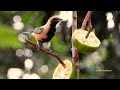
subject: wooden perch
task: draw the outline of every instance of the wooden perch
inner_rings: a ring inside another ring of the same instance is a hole
[[[39,46],[39,50],[54,57],[61,63],[64,68],[65,68],[65,64],[64,63],[57,54],[53,52],[49,52],[49,51],[40,47]],[[25,39],[26,42],[38,49],[38,45],[35,44],[30,41]]]
[[[80,70],[79,59],[79,53],[75,47],[74,46],[72,41],[72,60],[75,66],[76,66],[77,74],[77,79],[79,79]],[[73,17],[72,30],[72,34],[77,28],[77,11],[73,11],[72,17]]]

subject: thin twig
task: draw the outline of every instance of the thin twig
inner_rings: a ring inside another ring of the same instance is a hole
[[[89,35],[92,30],[91,18],[90,20],[89,18],[88,25],[88,32],[85,38],[87,39]]]
[[[84,30],[88,21],[89,21],[90,18],[91,20],[91,16],[93,12],[94,11],[88,11],[83,21],[81,28],[82,29]]]
[[[79,79],[80,69],[79,58],[79,54],[76,48],[74,46],[72,41],[72,60],[75,66],[76,66],[77,74],[77,79]],[[77,11],[73,11],[73,16],[72,14],[73,19],[72,28],[72,34],[77,28]]]
[[[89,28],[87,35],[84,37],[87,39],[89,35],[92,30],[91,17],[91,16],[93,12],[94,11],[88,11],[84,19],[82,24],[81,29],[85,30],[87,23],[88,21],[88,30]]]
[[[35,44],[30,41],[25,39],[26,42],[35,47],[41,51],[54,57],[62,64],[65,69],[65,64],[64,63],[57,54],[53,52],[49,52],[49,51],[40,47],[37,47],[39,46]]]

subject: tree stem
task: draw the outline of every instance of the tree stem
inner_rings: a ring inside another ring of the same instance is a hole
[[[79,54],[77,50],[73,45],[73,41],[72,44],[72,60],[75,66],[76,66],[77,74],[77,79],[79,79],[80,70],[79,59]],[[77,28],[77,11],[73,11],[72,17],[73,17],[72,30],[72,34]]]
[[[91,16],[93,12],[94,11],[88,11],[83,21],[81,28],[82,29],[84,30],[86,27],[87,23],[89,20],[90,18],[91,20]]]
[[[92,30],[91,17],[91,16],[93,12],[94,11],[88,11],[84,19],[82,24],[81,29],[85,30],[87,23],[88,21],[88,30],[89,28],[87,35],[84,37],[87,39],[89,35]]]
[[[65,69],[65,64],[64,63],[56,53],[52,52],[50,52],[47,50],[39,47],[39,50],[54,57],[62,64]],[[35,47],[38,49],[38,45],[35,44],[30,41],[25,39],[26,42]]]

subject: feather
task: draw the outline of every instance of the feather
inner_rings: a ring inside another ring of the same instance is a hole
[[[43,27],[39,27],[35,29],[34,32],[34,33],[39,34],[43,32],[44,28]]]

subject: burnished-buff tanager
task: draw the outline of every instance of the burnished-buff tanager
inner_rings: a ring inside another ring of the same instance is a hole
[[[40,47],[39,42],[45,43],[46,42],[47,43],[52,39],[55,34],[56,30],[56,25],[61,21],[63,20],[57,16],[53,16],[51,17],[50,17],[45,25],[41,26],[30,32],[22,32],[25,33],[31,33],[32,36],[36,39],[38,47]]]

